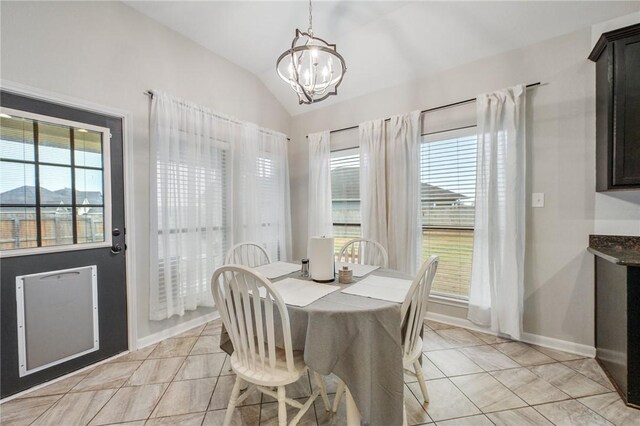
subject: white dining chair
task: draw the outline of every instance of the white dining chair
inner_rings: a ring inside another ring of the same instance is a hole
[[[427,307],[428,299],[439,261],[438,256],[431,256],[422,266],[414,279],[401,308],[403,353],[403,368],[405,373],[417,378],[425,402],[429,403],[429,396],[420,362],[423,346],[422,339],[420,335]],[[335,395],[332,410],[336,412],[345,389],[344,383],[340,381]]]
[[[235,407],[243,401],[254,389],[277,399],[279,426],[287,425],[287,416],[286,403],[300,409],[289,425],[296,425],[313,403],[319,394],[322,394],[325,407],[329,411],[329,403],[322,380],[318,373],[313,372],[317,387],[304,404],[287,397],[285,386],[295,382],[305,375],[308,369],[304,362],[303,352],[292,350],[291,330],[287,308],[280,295],[263,275],[242,265],[225,265],[215,271],[211,281],[211,289],[216,305],[235,351],[230,357],[230,365],[236,376],[224,421],[225,426],[230,424]],[[240,396],[240,392],[246,382],[249,388]],[[280,347],[276,347],[276,336],[281,337]]]
[[[271,260],[265,248],[257,243],[251,242],[244,242],[235,245],[228,251],[225,260],[225,264],[236,264],[246,266],[251,268],[271,263]]]
[[[383,268],[388,268],[388,255],[386,249],[379,243],[375,241],[366,239],[358,238],[346,242],[340,250],[338,257],[338,261],[344,262],[379,266]]]

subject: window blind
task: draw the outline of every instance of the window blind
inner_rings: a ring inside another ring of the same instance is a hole
[[[260,242],[270,255],[272,259],[280,259],[282,254],[278,235],[279,231],[278,227],[282,225],[278,219],[279,215],[278,210],[273,207],[273,201],[279,199],[278,194],[282,191],[279,185],[277,171],[281,165],[277,164],[277,158],[264,155],[257,158],[256,171],[258,186],[258,192],[260,211],[261,233],[264,237]]]
[[[424,137],[421,144],[420,157],[422,248],[423,260],[434,254],[440,257],[440,263],[433,285],[433,292],[459,298],[467,298],[471,274],[475,204],[476,157],[477,150],[475,128],[459,131],[438,133]]]
[[[213,270],[224,264],[224,257],[229,247],[229,230],[227,225],[228,187],[227,150],[225,144],[212,142],[207,154],[194,163],[191,156],[173,161],[157,160],[157,194],[164,192],[167,196],[158,198],[158,223],[169,223],[169,229],[158,229],[158,284],[157,307],[163,309],[206,286]],[[194,244],[191,251],[199,253],[197,257],[188,259],[171,252],[182,243],[186,235]],[[193,218],[188,226],[177,226],[178,222],[185,222],[177,216],[188,214]],[[163,209],[162,198],[173,198],[175,202],[171,209]],[[208,203],[201,203],[202,199],[212,200]],[[176,286],[171,283],[181,283]]]
[[[330,166],[331,174],[332,196],[332,212],[333,228],[336,252],[350,239],[359,237],[361,234],[360,223],[361,225],[360,204],[360,169],[359,165],[360,159],[359,148],[336,151],[331,152],[331,162]]]

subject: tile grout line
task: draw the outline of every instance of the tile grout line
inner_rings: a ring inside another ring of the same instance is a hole
[[[111,400],[118,392],[118,391],[124,387],[128,381],[138,370],[143,364],[144,362],[148,357],[148,354],[140,363],[138,367],[129,375],[123,383],[111,396],[105,403],[87,423],[88,426],[98,415]]]
[[[445,419],[440,421],[446,421],[465,418],[477,415],[482,415],[490,421],[495,424],[488,416],[488,414],[505,412],[521,409],[526,407],[535,409],[534,411],[553,424],[537,407],[544,405],[563,403],[570,401],[576,401],[589,412],[605,420],[609,420],[598,412],[585,405],[579,398],[586,398],[596,396],[611,394],[616,394],[612,390],[573,367],[564,362],[591,359],[587,357],[566,361],[561,361],[536,349],[529,344],[523,342],[519,342],[531,349],[549,357],[552,361],[528,365],[522,365],[510,356],[496,348],[496,346],[505,342],[490,344],[484,341],[484,343],[465,346],[438,349],[431,351],[422,351],[422,355],[428,357],[428,353],[446,350],[454,350],[467,358],[482,371],[475,373],[471,373],[449,376],[443,372],[434,364],[435,369],[441,373],[444,377],[429,380],[426,382],[437,380],[447,379],[472,405],[478,409],[480,413],[469,416],[454,417],[450,419]],[[487,374],[523,402],[525,407],[508,408],[487,413],[483,412],[473,400],[460,388],[455,383],[451,378],[483,374]],[[537,404],[530,404],[524,400],[495,376],[493,374],[502,371],[514,370],[524,368],[536,376],[536,378],[551,386],[566,395],[568,397],[562,400],[542,402]],[[599,392],[573,397],[534,372],[532,369],[542,365],[559,364],[569,369],[575,374],[582,378],[593,382],[607,391]],[[502,354],[516,363],[518,367],[509,368],[494,370],[488,370],[478,364],[466,355],[462,350],[467,347],[477,347],[480,346],[490,346]],[[185,364],[188,357],[192,356],[191,353],[197,341],[202,335],[208,324],[205,325],[197,336],[185,336],[185,338],[190,337],[197,337],[169,382],[164,382],[168,385],[158,399],[147,419],[133,421],[148,421],[152,420],[151,416],[156,409],[172,383],[176,383],[175,379]],[[94,421],[95,419],[122,388],[129,387],[136,387],[135,385],[127,386],[129,380],[140,368],[145,361],[166,359],[172,357],[156,358],[149,358],[152,351],[146,357],[140,360],[140,363],[119,387],[111,389],[113,393],[88,422]],[[77,383],[67,391],[61,394],[43,395],[43,397],[48,397],[60,395],[58,399],[41,414],[29,424],[34,423],[60,404],[61,400],[70,394],[81,393],[71,391],[91,374],[91,371]],[[201,426],[205,422],[208,411],[221,411],[226,409],[212,410],[208,410],[214,394],[220,383],[225,364],[229,357],[226,353],[225,358],[218,372],[213,390],[211,394],[201,422]],[[421,408],[432,422],[437,423],[431,416],[425,408],[407,382],[403,380],[403,386],[408,388],[411,394],[419,404]],[[262,423],[262,411],[265,403],[264,399],[264,395],[261,395],[260,402],[249,406],[259,405],[258,421]],[[307,383],[312,394],[313,388],[311,376],[311,370],[307,374]],[[314,402],[314,409],[313,414],[317,425],[319,421],[318,412]],[[196,354],[204,356],[214,354],[217,352],[209,352],[202,354]],[[94,389],[89,392],[98,392],[110,389]],[[198,414],[202,412],[190,412],[183,415]],[[160,416],[156,418],[164,418],[177,415],[173,414],[168,416]],[[198,380],[198,378],[179,380],[183,381]],[[152,385],[149,382],[138,386]],[[432,364],[434,362],[429,359]]]
[[[580,400],[576,398],[575,400],[580,404],[590,411],[608,421],[611,423],[616,424],[611,420],[610,420],[603,415],[598,412],[597,412],[589,407],[581,401]],[[588,396],[580,397],[581,398],[585,398],[594,396],[598,396],[596,395],[592,395]],[[598,394],[601,395],[606,395],[604,394]],[[611,393],[615,393],[613,392],[608,392]],[[617,391],[616,394],[617,396]]]
[[[34,424],[37,420],[43,416],[48,412],[58,405],[63,398],[72,393],[81,393],[83,392],[71,392],[74,388],[87,378],[91,373],[89,373],[79,382],[75,385],[68,391],[64,393],[62,397],[46,410],[32,422],[31,421],[30,425]],[[124,385],[130,376],[134,374],[143,363],[141,360],[140,364],[123,383],[120,387],[116,388],[112,395],[107,400],[89,420],[86,424],[88,425],[108,403],[115,395]],[[83,391],[86,392],[95,392],[105,390],[111,390],[115,388],[110,389],[102,389]],[[110,363],[106,363],[102,365],[107,365]]]
[[[602,395],[607,393],[614,392],[605,386],[600,384],[594,380],[590,378],[576,370],[570,369],[575,373],[584,378],[607,390],[606,392],[601,392],[590,394],[585,395],[577,397],[574,397],[570,395],[565,391],[547,381],[546,379],[538,375],[538,374],[531,370],[531,368],[543,365],[551,365],[548,363],[546,364],[539,364],[526,367],[530,372],[540,379],[546,382],[552,386],[557,388],[562,392],[568,395],[571,399],[575,399],[592,396]],[[554,363],[564,365],[562,362],[558,362]],[[564,367],[571,368],[566,366]]]
[[[569,398],[556,401],[550,401],[545,403],[563,401],[573,398],[571,396],[556,386],[536,374],[527,367],[525,366],[515,368],[511,369],[499,370],[494,371],[494,372],[511,370],[523,368],[532,373],[537,379],[541,380],[550,386],[554,388],[568,397]],[[497,377],[495,377],[490,371],[491,376],[499,382],[504,386],[511,390],[510,388]],[[521,397],[520,397],[528,406],[533,406],[530,404]],[[515,391],[511,391],[518,396]]]
[[[167,382],[167,386],[166,388],[158,399],[156,403],[152,409],[149,415],[145,420],[145,423],[150,420],[155,410],[156,410],[162,399],[166,394],[170,387],[172,383],[174,383],[175,378],[182,368],[198,340],[205,328],[203,328],[196,338],[196,339],[185,356],[183,361],[172,376],[171,381]],[[149,357],[153,351],[149,355],[145,360],[149,360]],[[218,377],[216,379],[216,385],[214,385],[214,390],[217,383]],[[155,359],[164,359],[162,358],[152,358]],[[172,357],[167,357],[166,359]],[[160,344],[160,342],[157,343]],[[203,419],[204,422],[204,416]],[[206,323],[205,326],[206,328]],[[169,339],[164,339],[167,340]],[[207,407],[208,409],[208,404]],[[205,411],[206,413],[206,408]]]
[[[436,422],[431,416],[428,412],[427,408],[424,407],[425,404],[424,401],[419,398],[418,397],[408,385],[409,384],[405,383],[403,385],[403,391],[405,386],[420,406],[424,412],[426,412],[430,420],[434,423]],[[426,402],[427,406],[430,404]],[[434,379],[437,380],[442,380],[440,379]],[[406,410],[406,405],[404,409]],[[448,380],[448,378],[444,377]],[[417,382],[412,382],[415,383]],[[403,402],[404,404],[404,399]]]
[[[214,394],[219,382],[220,374],[216,377],[216,382],[214,385],[214,387],[206,407],[200,426],[203,426],[207,416],[208,409],[211,403]],[[209,324],[209,322],[207,322],[202,329],[199,335],[198,334],[198,339],[203,336],[201,335]],[[226,359],[226,354],[220,369],[221,370],[217,373],[221,373],[225,363]],[[182,366],[177,370],[176,374],[179,372],[182,367]],[[197,341],[197,339],[195,343],[194,344],[194,348]],[[158,403],[159,405],[160,400],[159,398]],[[185,361],[186,363],[186,359],[185,357]],[[155,411],[155,406],[154,409]],[[153,409],[152,412],[153,414]]]
[[[140,361],[140,365],[131,373],[123,383],[113,394],[107,401],[96,413],[89,421],[87,425],[91,423],[111,400],[115,396],[119,390],[125,387],[129,380],[139,369],[144,363],[146,361],[150,359],[149,357],[153,351],[153,349],[144,359]],[[173,380],[184,363],[189,355],[186,355],[185,358],[174,374],[170,382],[166,382],[167,386],[149,414],[146,419],[136,420],[134,421],[148,421],[153,412],[168,389]],[[150,383],[146,383],[138,386],[143,386],[150,385]],[[134,384],[128,387],[136,387]],[[164,359],[162,358],[153,358],[156,359]],[[190,352],[192,348],[188,351]]]

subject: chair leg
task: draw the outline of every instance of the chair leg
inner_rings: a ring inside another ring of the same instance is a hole
[[[414,366],[419,385],[421,389],[425,403],[429,403],[429,397],[423,372],[422,370],[422,366],[420,364],[418,360],[416,360],[413,364]]]
[[[319,373],[315,372],[313,372],[314,377],[317,385],[319,387],[325,408],[326,412],[330,410],[330,404],[322,378]]]
[[[332,410],[334,413],[337,412],[342,396],[345,390],[345,383],[340,380],[339,380],[334,398],[334,402]]]
[[[229,426],[231,423],[231,421],[239,395],[241,386],[242,386],[243,380],[236,376],[236,380],[233,387],[229,403],[227,407],[226,415],[225,416],[223,426]]]
[[[278,408],[278,420],[279,426],[287,426],[287,420],[286,397],[286,392],[284,386],[279,386],[277,390]]]
[[[403,399],[403,426],[407,426],[408,425],[407,418],[406,408],[406,404]]]

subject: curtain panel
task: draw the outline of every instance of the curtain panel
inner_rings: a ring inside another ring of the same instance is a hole
[[[333,236],[332,205],[331,178],[330,165],[330,134],[328,130],[323,132],[308,134],[309,158],[308,206],[308,238],[316,236]]]
[[[477,101],[478,144],[477,161],[475,223],[475,231],[468,319],[480,325],[490,327],[492,331],[520,340],[522,327],[524,280],[526,155],[525,122],[526,86],[519,85],[514,87],[478,96]]]
[[[361,153],[360,172],[361,210],[363,237],[380,243],[387,249],[389,257],[389,267],[413,275],[417,271],[420,263],[420,181],[418,160],[420,155],[420,113],[416,111],[410,113],[391,117],[387,124],[383,119],[362,123],[359,127],[359,140]]]
[[[232,211],[230,215],[230,227],[232,231],[232,240],[229,247],[242,242],[256,242],[265,248],[272,260],[288,260],[291,252],[290,193],[286,134],[268,132],[254,125],[243,124],[240,136],[231,145],[232,160],[231,165],[232,186],[230,190]]]
[[[160,320],[205,306],[214,306],[209,286],[210,279],[215,269],[223,264],[226,252],[235,242],[252,241],[264,245],[273,259],[287,258],[290,252],[291,240],[289,202],[289,190],[286,136],[215,113],[207,109],[154,91],[151,108],[150,131],[150,320]]]
[[[387,227],[387,190],[386,167],[386,136],[384,120],[375,120],[359,124],[360,164],[360,205],[362,233],[363,238],[378,242],[388,250]]]
[[[421,255],[420,250],[421,237],[420,226],[420,174],[419,168],[420,148],[420,136],[419,111],[414,111],[410,113],[391,117],[387,129],[387,162],[388,238],[389,264],[391,268],[413,275],[417,272],[419,268]]]

